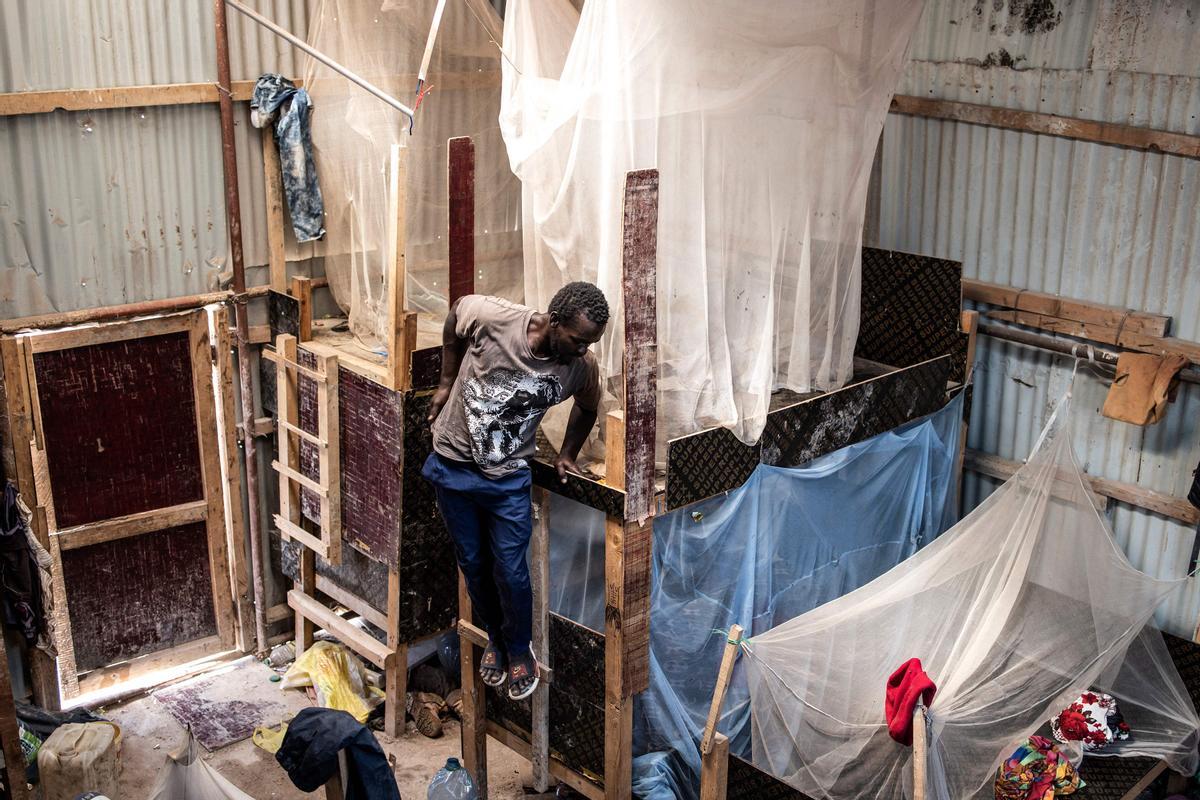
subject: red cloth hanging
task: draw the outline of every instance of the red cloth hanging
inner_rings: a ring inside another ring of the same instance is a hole
[[[887,682],[885,700],[885,714],[890,736],[895,740],[906,746],[911,746],[913,734],[913,716],[918,700],[922,700],[926,707],[930,707],[936,692],[936,686],[923,669],[920,659],[914,658],[906,662],[891,675]]]

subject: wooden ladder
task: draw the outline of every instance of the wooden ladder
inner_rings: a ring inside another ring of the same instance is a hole
[[[277,336],[275,353],[264,350],[264,354],[276,363],[277,374],[277,431],[278,459],[271,463],[278,476],[280,510],[273,519],[284,540],[294,540],[332,564],[339,564],[341,559],[341,503],[338,404],[338,365],[336,356],[315,355],[315,369],[298,363],[296,337],[286,334]],[[301,376],[316,383],[317,405],[317,430],[315,434],[301,428],[299,422],[299,380]],[[320,530],[315,535],[302,527],[301,487],[317,495],[320,507]],[[319,468],[317,481],[305,475],[300,467],[300,442],[306,442],[317,448]],[[293,436],[298,442],[293,447]]]

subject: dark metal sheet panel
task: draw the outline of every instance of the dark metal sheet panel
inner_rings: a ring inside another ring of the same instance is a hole
[[[189,335],[182,332],[34,354],[34,360],[57,526],[63,528],[203,499]]]
[[[342,528],[344,540],[368,556],[392,567],[396,566],[400,550],[400,509],[403,442],[402,395],[348,369],[339,369],[338,392],[340,439]],[[301,377],[299,396],[301,428],[316,432],[316,385],[312,380]],[[315,446],[304,442],[300,450],[303,474],[317,479],[317,454]],[[319,507],[316,496],[304,489],[302,493],[302,506],[306,517],[315,522],[319,520]],[[301,364],[315,366],[313,354],[301,346],[297,356]]]
[[[953,357],[948,355],[850,385],[836,391],[815,396],[770,412],[759,444],[743,445],[727,429],[714,429],[669,441],[666,497],[668,509],[675,509],[735,489],[747,480],[759,463],[789,467],[799,466],[815,458],[886,431],[937,410],[945,403],[947,380],[953,367]]]
[[[872,248],[863,248],[861,270],[861,316],[855,356],[899,367],[908,367],[957,350],[961,308],[962,263],[932,257]]]
[[[62,552],[63,570],[77,669],[82,672],[217,634],[212,598],[206,523],[200,522]]]

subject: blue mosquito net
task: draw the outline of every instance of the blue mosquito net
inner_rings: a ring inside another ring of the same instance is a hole
[[[925,418],[819,458],[800,468],[758,467],[746,484],[729,493],[654,519],[649,688],[636,699],[634,725],[634,793],[646,800],[693,800],[698,797],[700,766],[698,742],[704,726],[728,627],[738,622],[750,637],[864,585],[907,558],[957,520],[956,469],[964,400],[961,392],[945,408]],[[552,495],[551,610],[600,632],[604,624],[604,517],[600,513]],[[736,667],[719,729],[730,737],[732,753],[750,756],[749,699],[740,668]]]

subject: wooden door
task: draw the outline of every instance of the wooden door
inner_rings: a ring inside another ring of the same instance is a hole
[[[17,474],[32,472],[32,482],[20,480],[22,493],[35,509],[34,530],[52,557],[52,629],[63,695],[70,697],[131,674],[131,665],[165,667],[236,647],[238,621],[232,597],[219,440],[208,313],[202,309],[163,317],[18,336],[3,341],[7,403]],[[22,393],[29,414],[12,413],[21,403]]]

